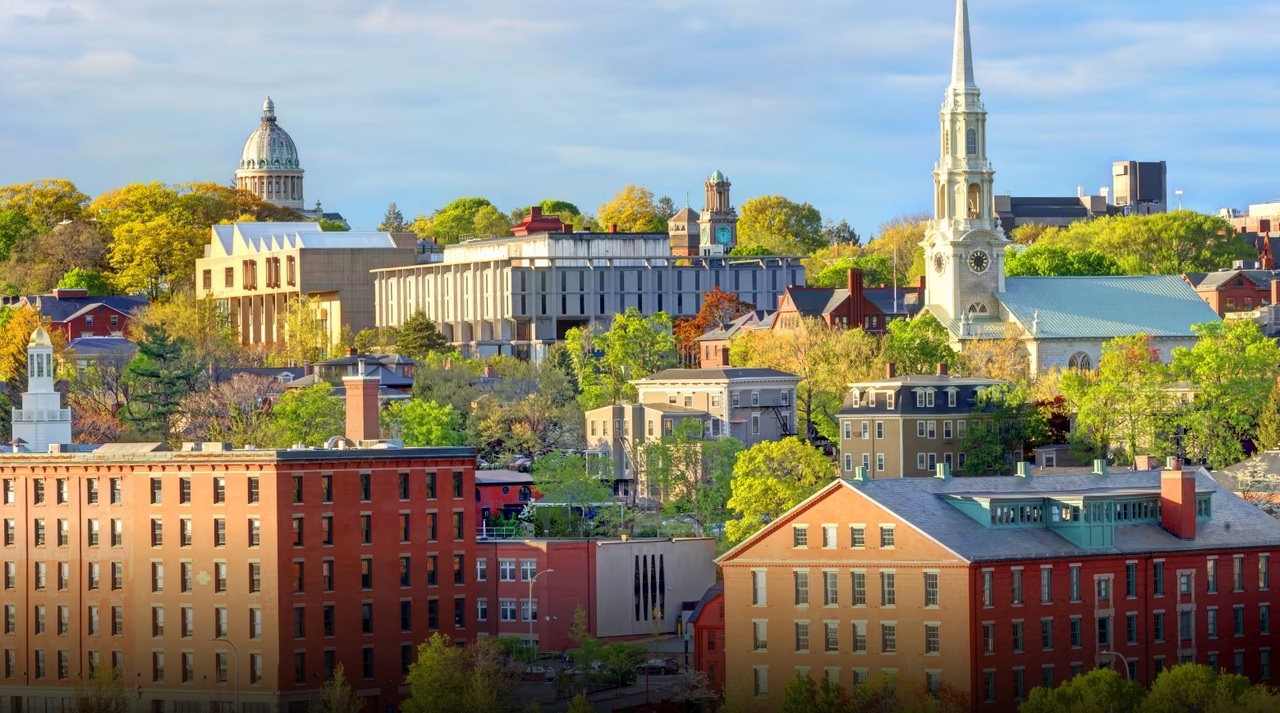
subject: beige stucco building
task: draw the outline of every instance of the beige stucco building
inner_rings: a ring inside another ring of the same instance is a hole
[[[414,264],[418,257],[416,235],[379,232],[322,232],[317,222],[294,223],[239,223],[213,226],[204,257],[196,261],[198,294],[213,297],[229,315],[244,345],[277,344],[286,339],[279,317],[289,300],[305,295],[315,302],[317,318],[329,336],[330,343],[336,342],[344,324],[354,333],[374,326],[373,270]]]
[[[786,286],[805,282],[805,274],[799,258],[783,256],[730,258],[710,256],[674,256],[671,236],[665,233],[618,234],[577,232],[477,239],[446,247],[442,262],[381,269],[374,272],[378,326],[397,326],[415,311],[422,310],[462,352],[479,356],[502,354],[539,359],[547,346],[563,338],[570,328],[590,325],[609,326],[614,315],[632,308],[647,316],[661,311],[675,317],[696,315],[702,304],[702,294],[716,287],[738,294],[741,300],[758,305],[774,305]]]
[[[801,377],[773,369],[751,368],[705,368],[701,369],[669,369],[632,382],[638,391],[637,403],[601,407],[585,413],[588,451],[610,463],[616,494],[629,499],[656,497],[645,482],[631,461],[638,445],[672,435],[680,423],[688,419],[700,421],[705,438],[734,437],[746,447],[795,435],[796,423],[796,389]]]

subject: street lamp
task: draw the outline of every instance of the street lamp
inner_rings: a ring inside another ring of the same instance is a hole
[[[542,575],[554,572],[554,569],[549,568],[536,573],[529,580],[527,601],[529,608],[528,614],[529,628],[529,642],[531,647],[533,647],[533,654],[529,665],[532,666],[537,657],[539,650],[538,646],[534,642],[533,636],[534,614],[534,606],[532,602],[533,586],[535,581]]]
[[[226,643],[231,647],[234,657],[235,695],[236,713],[241,713],[240,691],[239,662],[238,651],[233,642],[224,637],[210,638],[210,642],[221,642]]]
[[[1132,680],[1129,670],[1127,657],[1118,652],[1110,650],[1101,650],[1097,653],[1101,655],[1107,655],[1119,658],[1123,663],[1123,668],[1127,679]]]

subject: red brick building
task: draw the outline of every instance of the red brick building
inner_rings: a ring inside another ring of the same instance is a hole
[[[62,331],[67,341],[82,337],[129,337],[134,314],[149,303],[145,297],[133,296],[88,296],[86,289],[55,288],[51,294],[26,296],[12,301],[16,305],[27,305],[37,310],[51,322],[50,328]]]
[[[967,693],[972,711],[1011,711],[1035,686],[1056,684],[1097,666],[1123,666],[1128,677],[1148,687],[1163,668],[1185,662],[1208,664],[1264,682],[1273,681],[1271,603],[1275,598],[1269,562],[1280,549],[1280,523],[1219,485],[1203,471],[1184,470],[1176,461],[1167,470],[1040,476],[954,478],[939,464],[939,477],[836,481],[720,558],[725,580],[727,696],[775,701],[797,669],[849,686],[884,673],[940,692],[944,686]]]
[[[894,319],[908,318],[921,310],[924,293],[924,277],[918,278],[915,285],[896,287],[887,286],[867,287],[863,282],[863,272],[858,269],[849,269],[845,288],[816,288],[789,286],[779,298],[778,307],[772,322],[772,329],[795,329],[803,318],[821,318],[828,326],[848,328],[860,326],[869,333],[883,334]]]
[[[694,654],[693,667],[707,676],[710,687],[719,693],[725,689],[725,619],[724,586],[723,582],[717,582],[704,595],[691,615],[689,623],[692,627],[692,645]]]
[[[554,539],[497,539],[478,542],[475,593],[477,627],[482,636],[509,636],[536,643],[543,652],[564,651],[573,646],[568,634],[577,608],[582,606],[590,631],[595,638],[622,638],[674,633],[684,602],[695,603],[715,580],[714,540],[707,538],[659,538],[597,539],[558,538]]]
[[[1188,273],[1182,277],[1195,291],[1220,317],[1233,312],[1249,312],[1266,305],[1275,305],[1280,297],[1280,281],[1275,281],[1273,270],[1253,269],[1232,269],[1209,273]]]
[[[520,515],[528,504],[542,496],[534,487],[531,474],[522,472],[502,469],[476,471],[475,506],[478,526],[483,527],[490,517],[498,516],[509,518]]]
[[[74,684],[95,665],[118,666],[137,709],[159,713],[239,699],[245,712],[303,711],[339,662],[369,711],[391,710],[405,694],[401,682],[418,644],[438,631],[460,642],[475,638],[475,568],[474,451],[469,448],[364,448],[229,451],[220,444],[201,444],[197,450],[170,452],[160,444],[112,444],[93,451],[0,455],[0,552],[4,614],[0,640],[0,708],[8,712],[49,710],[74,697]],[[376,381],[348,378],[348,434],[359,443],[377,426]]]

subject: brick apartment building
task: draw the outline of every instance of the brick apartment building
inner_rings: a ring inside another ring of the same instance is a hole
[[[1127,677],[1148,687],[1164,667],[1191,661],[1246,675],[1254,681],[1272,681],[1271,556],[1280,550],[1280,524],[1200,471],[1185,470],[1175,460],[1164,470],[1024,477],[952,478],[943,464],[935,478],[839,479],[718,559],[725,577],[727,697],[777,702],[786,683],[798,670],[848,686],[885,673],[938,690],[945,685],[967,692],[972,711],[1011,711],[1035,686],[1056,684],[1097,666],[1125,667]]]
[[[304,710],[339,662],[370,713],[391,712],[406,692],[401,682],[418,644],[439,631],[458,641],[476,638],[474,460],[473,449],[369,447],[230,451],[219,443],[171,453],[160,444],[111,444],[84,453],[53,445],[49,452],[0,455],[0,501],[3,628],[0,632],[0,711],[11,713],[71,710],[77,682],[98,665],[118,667],[136,710],[160,713],[206,710],[209,704],[240,702],[245,713]],[[346,378],[349,440],[334,444],[354,446],[377,430],[377,383],[373,378]]]
[[[1208,305],[1221,317],[1234,312],[1249,312],[1267,305],[1276,305],[1280,295],[1280,281],[1275,280],[1274,270],[1234,268],[1210,273],[1188,273],[1182,277]]]
[[[715,541],[710,538],[644,538],[616,539],[542,538],[536,539],[480,540],[476,552],[476,627],[482,636],[508,636],[534,642],[542,652],[563,651],[574,646],[568,636],[577,607],[582,606],[591,635],[603,639],[644,637],[675,632],[684,603],[695,604],[715,579]]]

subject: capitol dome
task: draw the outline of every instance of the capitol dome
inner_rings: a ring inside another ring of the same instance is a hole
[[[293,140],[285,130],[277,124],[273,101],[268,96],[264,103],[261,123],[247,139],[242,151],[241,169],[296,169],[300,167],[297,150]]]
[[[278,125],[273,101],[268,96],[263,105],[261,123],[250,135],[243,146],[241,160],[236,175],[236,187],[250,192],[269,203],[296,210],[303,210],[303,175],[294,141],[285,130]]]

